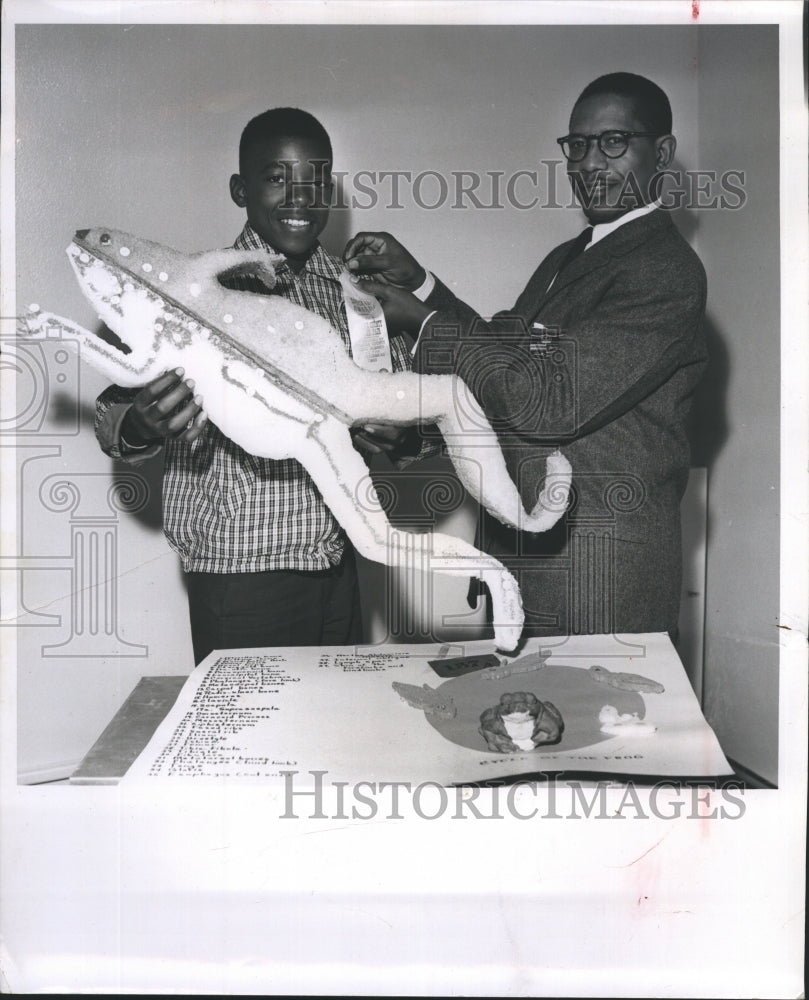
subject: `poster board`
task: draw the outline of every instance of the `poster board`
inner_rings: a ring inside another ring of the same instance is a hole
[[[125,777],[126,782],[196,783],[216,780],[290,784],[290,780],[311,784],[315,773],[350,786],[390,782],[450,785],[505,780],[538,772],[704,779],[733,774],[707,722],[669,638],[661,633],[623,637],[577,636],[530,640],[518,657],[497,657],[487,641],[466,644],[460,657],[436,645],[393,645],[373,648],[311,647],[215,651],[194,670],[167,717]],[[559,741],[526,749],[492,750],[483,735],[482,713],[501,704],[503,695],[527,692],[559,709],[565,725]],[[609,705],[626,721],[608,733],[600,719]]]

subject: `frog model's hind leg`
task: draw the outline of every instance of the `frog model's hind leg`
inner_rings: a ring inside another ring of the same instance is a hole
[[[131,355],[125,353],[69,319],[35,309],[17,319],[17,332],[23,337],[40,340],[59,337],[61,342],[79,352],[81,360],[85,361],[116,384],[126,387],[144,385],[156,373],[153,354],[139,367],[134,364]]]
[[[391,525],[373,490],[366,488],[370,482],[367,466],[352,444],[348,428],[335,418],[327,417],[311,426],[305,443],[295,457],[304,465],[320,490],[324,500],[347,533],[357,550],[368,559],[389,565],[405,567],[417,565],[449,575],[481,578],[488,586],[492,600],[496,644],[499,649],[510,651],[517,647],[522,629],[524,615],[517,581],[500,562],[461,539],[437,532],[420,534],[399,530]]]
[[[568,506],[572,473],[571,464],[558,449],[548,455],[542,489],[532,510],[525,509],[517,487],[510,476],[497,435],[481,405],[459,377],[450,375],[447,382],[438,382],[434,376],[420,386],[422,406],[431,411],[445,442],[447,453],[461,481],[474,498],[500,521],[521,530],[536,533],[547,531],[559,520]]]
[[[385,375],[354,371],[347,393],[353,391],[355,386],[364,390],[342,404],[354,413],[357,423],[378,420],[384,411],[384,420],[391,423],[436,423],[444,439],[448,455],[462,484],[475,499],[500,521],[521,530],[535,533],[549,530],[562,516],[568,505],[571,479],[571,465],[558,450],[548,455],[542,490],[531,511],[525,509],[517,486],[511,478],[497,435],[482,407],[462,380],[456,375],[419,375],[410,371]],[[386,390],[384,408],[377,402],[382,388]]]

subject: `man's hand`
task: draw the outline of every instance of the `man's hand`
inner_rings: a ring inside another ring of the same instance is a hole
[[[202,398],[193,394],[194,380],[185,380],[183,368],[177,368],[166,372],[146,385],[137,395],[122,422],[121,433],[126,443],[136,447],[159,442],[167,438],[191,442],[199,436],[207,419],[202,407]]]
[[[414,291],[420,287],[426,279],[426,272],[410,253],[393,237],[387,232],[361,232],[351,239],[344,250],[343,258],[349,271],[356,275],[375,276],[379,281]]]
[[[358,450],[372,455],[384,453],[390,455],[396,453],[406,440],[413,429],[408,427],[374,424],[367,424],[357,428],[352,428],[351,432],[353,441]]]
[[[426,318],[434,311],[410,292],[403,288],[370,279],[361,280],[357,279],[357,287],[377,298],[383,309],[389,334],[405,333],[417,337]]]

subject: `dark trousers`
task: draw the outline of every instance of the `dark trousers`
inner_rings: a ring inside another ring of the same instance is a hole
[[[200,663],[213,649],[324,645],[351,645],[362,643],[362,622],[354,551],[348,549],[339,565],[322,571],[301,571],[281,570],[252,573],[187,573],[186,577],[195,663]]]

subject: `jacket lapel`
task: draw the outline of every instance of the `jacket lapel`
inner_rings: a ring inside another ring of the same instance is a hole
[[[650,213],[620,227],[574,259],[556,279],[540,300],[537,311],[562,290],[572,283],[608,264],[614,259],[630,253],[647,241],[673,225],[669,214],[659,208]],[[562,250],[570,245],[569,241],[557,250]],[[564,259],[564,252],[559,254],[558,260]]]

